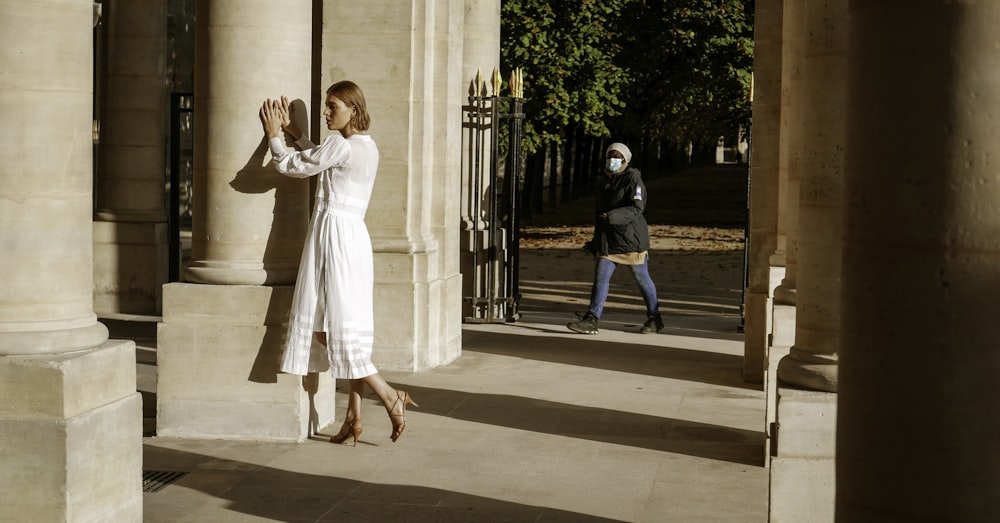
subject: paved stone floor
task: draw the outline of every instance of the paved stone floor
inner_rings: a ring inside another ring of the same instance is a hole
[[[759,386],[741,380],[743,343],[739,323],[742,252],[658,252],[651,261],[668,327],[662,334],[642,335],[635,332],[643,320],[641,300],[626,270],[616,273],[599,335],[574,335],[563,326],[586,304],[592,263],[576,251],[536,250],[521,253],[522,319],[509,324],[467,323],[463,326],[463,355],[455,362],[423,373],[384,373],[393,384],[410,392],[421,407],[409,409],[407,431],[396,444],[389,441],[390,421],[372,396],[364,402],[365,429],[357,447],[334,445],[325,440],[338,429],[347,395],[338,389],[338,423],[303,444],[289,444],[147,438],[144,445],[144,470],[188,473],[158,491],[144,493],[145,522],[495,522],[597,522],[766,522],[769,474],[763,466],[764,395]],[[139,340],[140,388],[151,406],[156,377],[148,371],[155,360],[155,340]],[[124,326],[110,321],[113,332]]]
[[[389,441],[390,422],[372,397],[364,403],[365,430],[357,447],[333,445],[323,439],[337,429],[331,426],[303,445],[147,438],[144,447],[144,470],[174,470],[188,473],[161,490],[144,494],[145,522],[521,521],[766,521],[768,472],[763,467],[763,393],[740,381],[742,341],[729,318],[686,317],[656,336],[634,334],[636,315],[622,314],[619,321],[607,317],[598,336],[573,335],[563,327],[567,315],[530,312],[514,324],[466,324],[463,356],[453,363],[427,372],[385,375],[392,383],[411,392],[421,407],[409,410],[407,433],[395,444]],[[345,395],[338,391],[339,410]]]

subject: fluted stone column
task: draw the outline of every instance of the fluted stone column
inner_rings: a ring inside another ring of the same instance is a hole
[[[743,380],[750,382],[762,382],[764,377],[771,313],[771,269],[769,261],[777,246],[778,201],[781,114],[782,0],[760,0],[755,5],[754,38],[754,72],[751,180],[750,184],[749,253],[748,283],[745,298],[744,353]]]
[[[381,158],[378,177],[366,219],[372,237],[375,256],[375,364],[383,370],[419,370],[447,363],[459,357],[461,346],[461,276],[459,266],[462,104],[466,103],[468,85],[463,73],[466,15],[461,6],[493,10],[491,3],[436,2],[387,0],[326,0],[323,4],[323,87],[342,79],[354,80],[364,90],[372,118],[371,134],[380,147]],[[372,36],[371,28],[379,28],[377,39]]]
[[[996,166],[1000,129],[1000,78],[995,71],[1000,59],[996,28],[1000,25],[1000,5],[994,2],[894,1],[850,3],[847,146],[845,152],[845,220],[837,448],[837,520],[842,522],[907,521],[996,521],[1000,483],[1000,389],[1000,351],[997,346],[997,318],[1000,311],[1000,177]]]
[[[826,0],[805,3],[807,37],[802,46],[801,90],[803,123],[800,136],[810,145],[802,150],[799,202],[795,346],[779,364],[778,376],[781,381],[805,389],[832,392],[837,391],[837,353],[840,342],[840,293],[844,139],[847,60],[847,24],[845,0]]]
[[[94,307],[101,313],[157,314],[161,309],[161,287],[168,279],[167,217],[165,210],[165,147],[168,95],[165,75],[167,28],[167,4],[165,0],[106,0],[103,4],[102,26],[105,39],[99,108],[100,136],[96,192],[97,208],[94,225]]]
[[[164,286],[163,320],[158,331],[157,435],[300,441],[333,418],[332,381],[327,373],[306,378],[278,373],[293,289],[310,209],[309,181],[284,177],[273,169],[258,114],[263,99],[286,95],[306,114],[312,92],[312,0],[206,0],[197,2],[194,114],[194,172],[192,240],[192,261],[184,275],[185,282]]]
[[[93,309],[92,214],[92,61],[93,3],[65,0],[41,0],[30,3],[0,0],[0,121],[4,122],[0,147],[4,160],[0,166],[0,269],[4,282],[0,287],[0,433],[2,464],[0,468],[0,521],[139,521],[142,517],[141,482],[141,397],[136,393],[134,343],[108,340],[108,330],[98,322]]]

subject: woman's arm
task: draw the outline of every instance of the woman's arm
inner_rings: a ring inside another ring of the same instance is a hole
[[[338,135],[331,135],[321,145],[313,146],[301,151],[288,151],[285,147],[282,139],[278,137],[269,139],[269,145],[272,155],[272,160],[277,171],[289,177],[302,178],[312,176],[334,167],[345,164],[349,161],[351,152],[350,146],[344,138]]]

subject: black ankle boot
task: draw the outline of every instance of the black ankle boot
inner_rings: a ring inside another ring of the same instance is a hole
[[[641,328],[639,332],[643,334],[658,333],[664,329],[664,323],[662,319],[661,314],[658,312],[651,316],[650,316]]]
[[[579,321],[567,323],[567,327],[572,331],[585,334],[597,334],[598,332],[597,322],[598,320],[596,316],[589,312],[587,312]]]

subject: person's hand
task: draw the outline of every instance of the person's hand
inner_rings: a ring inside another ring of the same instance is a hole
[[[281,102],[277,100],[267,99],[262,105],[259,115],[265,133],[268,139],[280,136],[283,123],[288,117],[288,111],[286,105],[283,110]]]
[[[283,119],[282,124],[282,129],[290,135],[294,141],[298,142],[301,138],[303,134],[299,127],[293,122],[294,105],[289,103],[288,98],[282,95],[280,102],[281,110]]]
[[[286,96],[281,96],[280,101],[278,105],[282,121],[281,128],[287,130],[291,123],[291,117],[292,109]]]

